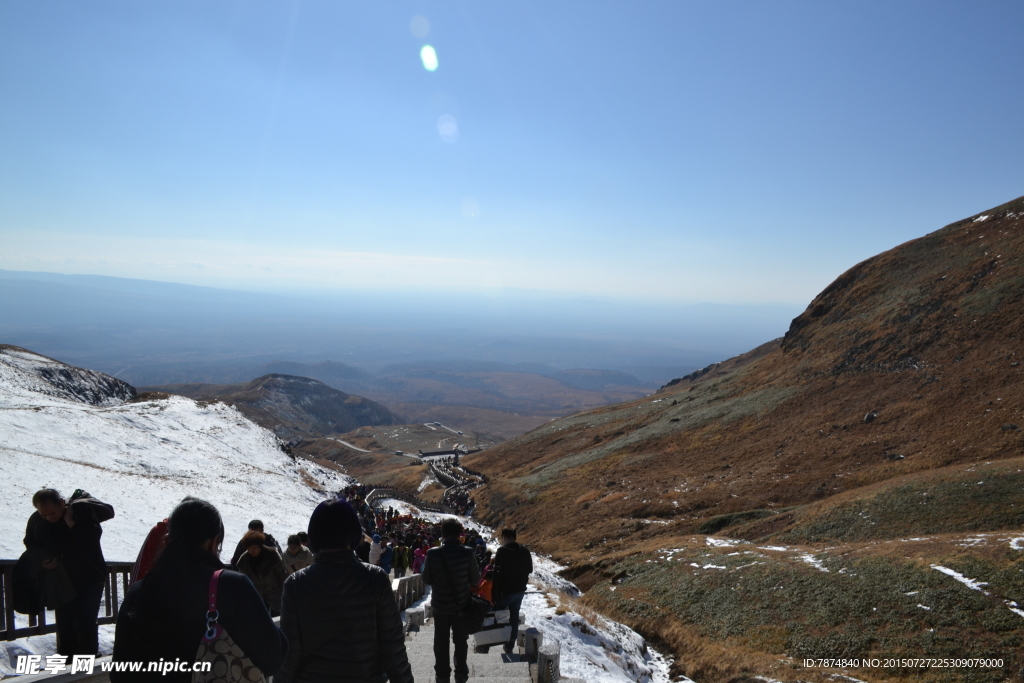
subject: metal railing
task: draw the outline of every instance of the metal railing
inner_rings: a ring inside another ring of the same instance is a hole
[[[27,616],[28,626],[18,627],[13,606],[14,598],[14,590],[12,576],[17,560],[0,560],[0,610],[3,619],[0,631],[0,640],[12,641],[20,638],[56,632],[56,623],[48,622],[46,610]],[[99,617],[97,624],[112,624],[116,622],[121,597],[127,592],[133,562],[107,562],[107,573],[104,586],[104,593],[102,601],[103,615]],[[120,589],[118,585],[120,579]]]

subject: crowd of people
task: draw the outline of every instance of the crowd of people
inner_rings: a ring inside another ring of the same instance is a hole
[[[196,683],[208,680],[185,665],[199,661],[236,668],[246,680],[258,681],[270,676],[283,683],[327,680],[408,683],[413,680],[404,644],[404,630],[392,588],[392,579],[418,572],[432,589],[436,681],[450,681],[452,673],[448,644],[454,642],[454,681],[461,683],[467,679],[468,629],[462,614],[473,593],[510,612],[511,636],[504,649],[511,651],[517,636],[520,607],[532,567],[530,552],[516,542],[515,529],[503,529],[500,548],[493,554],[479,533],[465,528],[454,518],[431,522],[389,508],[377,510],[365,502],[369,487],[350,486],[314,510],[305,531],[289,535],[284,550],[259,520],[251,520],[228,565],[220,563],[225,530],[217,508],[208,502],[188,497],[149,533],[132,574],[132,584],[118,613],[113,660],[125,662],[174,662],[182,665],[169,671],[112,671],[111,680],[117,683],[154,678]],[[96,619],[107,571],[100,544],[102,522],[114,515],[113,508],[79,490],[67,501],[51,488],[33,496],[35,511],[29,520],[15,591],[35,593],[19,603],[57,608],[58,653],[65,656],[97,654],[98,644]]]
[[[429,468],[432,475],[447,488],[442,496],[442,504],[461,515],[469,515],[475,505],[469,493],[485,481],[483,475],[468,470],[460,465],[458,455],[430,460]]]
[[[390,506],[376,511],[364,501],[373,487],[354,485],[341,490],[337,497],[350,503],[356,511],[364,531],[364,538],[354,550],[362,561],[381,567],[395,578],[400,578],[408,573],[417,574],[422,572],[427,550],[439,544],[442,537],[440,522],[430,522],[407,513],[403,513]],[[475,530],[463,530],[462,542],[473,548],[486,548],[486,542]],[[481,550],[477,558],[482,568],[485,555]]]

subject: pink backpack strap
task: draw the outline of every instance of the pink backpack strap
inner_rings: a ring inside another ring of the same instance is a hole
[[[223,571],[222,569],[218,569],[213,572],[210,580],[208,592],[208,609],[206,617],[207,625],[206,631],[204,635],[204,640],[209,642],[217,638],[222,630],[219,624],[219,613],[217,607],[217,598],[219,579]]]

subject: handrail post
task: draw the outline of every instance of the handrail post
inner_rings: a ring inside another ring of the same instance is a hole
[[[4,622],[6,636],[6,640],[10,641],[15,639],[15,613],[13,607],[14,598],[13,595],[13,586],[12,577],[14,568],[12,564],[11,566],[4,566],[2,575],[3,587],[2,595]]]
[[[120,573],[115,569],[111,568],[108,573],[110,578],[111,596],[111,602],[112,606],[111,615],[116,618],[118,613],[118,596],[117,581]]]
[[[105,617],[109,617],[112,613],[111,606],[111,574],[108,567],[108,569],[105,575],[104,590],[105,609],[104,614]]]

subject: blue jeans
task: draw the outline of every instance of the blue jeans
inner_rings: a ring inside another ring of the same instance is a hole
[[[518,592],[507,595],[503,595],[497,598],[495,602],[495,610],[508,609],[510,613],[511,636],[505,647],[511,648],[515,646],[517,640],[520,616],[520,608],[526,592]]]

